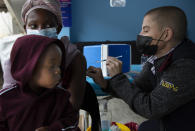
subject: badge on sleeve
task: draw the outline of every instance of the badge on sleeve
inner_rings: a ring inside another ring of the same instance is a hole
[[[171,89],[175,92],[179,91],[178,90],[178,87],[174,85],[174,84],[167,81],[161,80],[160,85],[169,89]]]

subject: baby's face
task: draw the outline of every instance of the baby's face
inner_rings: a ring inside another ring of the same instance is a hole
[[[60,48],[55,44],[52,44],[47,48],[41,56],[38,61],[35,69],[33,73],[32,79],[33,85],[37,86],[35,87],[51,88],[55,87],[59,82],[61,78],[61,67],[60,69],[62,58],[62,52]]]

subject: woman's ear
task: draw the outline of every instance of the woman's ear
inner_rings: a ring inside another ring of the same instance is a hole
[[[166,42],[171,40],[172,38],[173,40],[174,33],[172,28],[168,27],[165,28],[165,33],[163,37],[164,37],[164,41],[166,41]]]
[[[62,28],[62,25],[58,25],[57,30],[57,34],[59,34]]]

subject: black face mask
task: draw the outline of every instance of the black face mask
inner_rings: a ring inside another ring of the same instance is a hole
[[[163,32],[159,39],[153,39],[153,38],[149,36],[145,36],[139,35],[137,37],[136,43],[136,47],[141,54],[148,55],[148,56],[156,54],[158,47],[158,43],[159,41],[163,41],[164,40],[160,40],[164,32]],[[151,40],[157,40],[157,44],[155,45],[151,45],[149,44],[153,41]]]

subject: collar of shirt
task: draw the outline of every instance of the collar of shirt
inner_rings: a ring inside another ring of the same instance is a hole
[[[154,61],[158,59],[159,59],[157,56],[153,55],[147,59],[147,62],[151,63],[153,66],[151,68],[152,73],[155,75],[155,70]],[[167,52],[167,53],[160,57],[161,58],[162,57],[167,55],[172,52],[175,48],[176,47],[173,48]]]
[[[151,68],[152,73],[155,75],[155,71],[154,62],[155,60],[159,59],[157,56],[153,55],[151,56],[147,59],[145,63],[143,63],[143,65],[147,62],[151,63],[153,66]],[[178,44],[174,47],[172,48],[166,53],[162,56],[160,58],[162,58],[162,57],[167,55],[173,51],[176,47],[179,47],[177,46],[181,44],[182,42],[183,44],[183,41]]]
[[[151,62],[149,63],[154,64],[154,62],[155,60],[163,57],[164,56],[168,55],[170,53],[182,43],[183,43],[183,41],[181,42],[174,47],[169,50],[168,52],[161,56],[162,57],[157,58],[157,56],[153,55],[147,59],[147,62]]]

